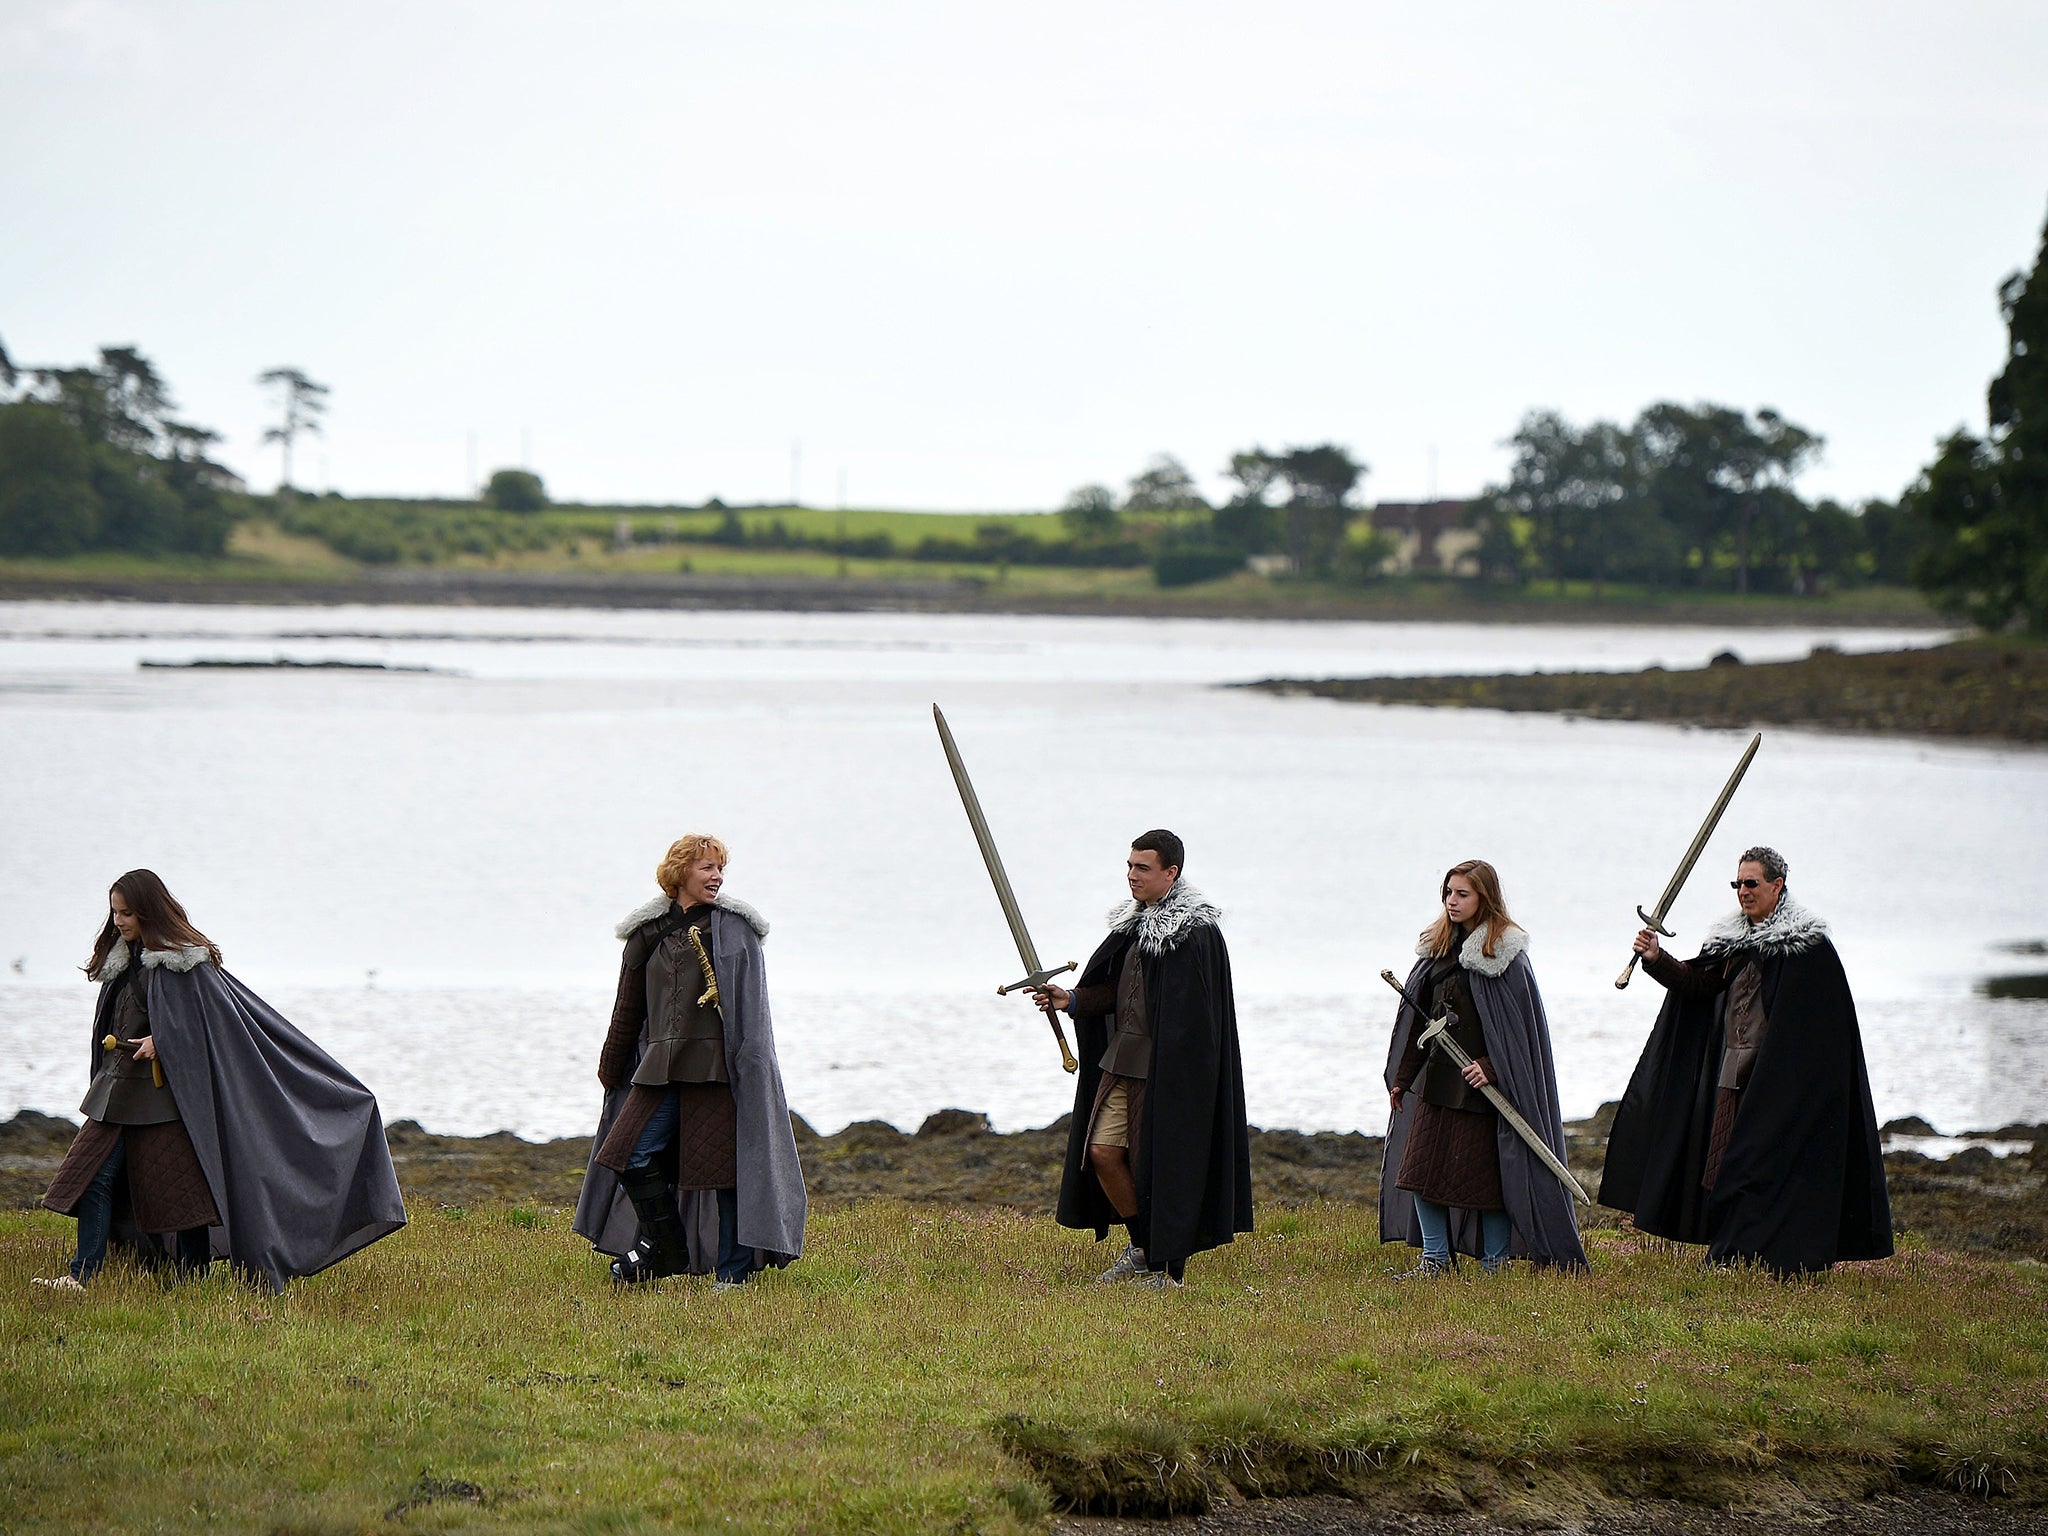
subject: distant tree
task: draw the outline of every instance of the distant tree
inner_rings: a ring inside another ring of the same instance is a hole
[[[1270,553],[1280,541],[1279,515],[1269,499],[1280,478],[1277,460],[1262,449],[1256,448],[1233,455],[1226,472],[1239,486],[1223,506],[1216,509],[1211,518],[1212,538],[1217,546],[1233,550],[1242,555]]]
[[[93,450],[81,431],[55,406],[37,401],[21,401],[0,406],[0,553],[62,556],[93,545],[99,534],[99,505],[92,481]]]
[[[1708,404],[1688,408],[1667,402],[1651,406],[1640,415],[1634,431],[1646,457],[1650,493],[1660,514],[1674,526],[1696,564],[1701,586],[1709,585],[1718,560],[1733,562],[1735,590],[1746,592],[1751,586],[1752,546],[1761,521],[1772,548],[1782,548],[1786,541],[1780,522],[1798,506],[1790,484],[1819,451],[1824,440],[1766,407],[1753,420],[1740,409]]]
[[[1059,514],[1071,538],[1079,542],[1101,542],[1114,538],[1121,529],[1121,518],[1113,491],[1101,484],[1089,484],[1078,488],[1069,495]]]
[[[523,513],[541,511],[549,504],[541,477],[528,470],[499,469],[490,476],[483,499],[498,510]]]
[[[1273,461],[1273,467],[1288,490],[1288,498],[1281,509],[1288,551],[1300,573],[1330,574],[1354,511],[1348,499],[1368,467],[1352,458],[1347,450],[1331,443],[1291,449]]]
[[[1988,629],[2020,626],[2034,635],[2048,635],[2048,229],[2044,229],[2042,246],[2031,273],[2014,273],[2001,287],[1999,298],[2010,341],[2006,365],[1987,391],[1990,436],[1981,440],[1959,430],[1944,443],[1940,455],[1906,494],[1903,505],[1922,526],[1926,543],[1914,560],[1915,581],[1943,611],[1967,616]]]
[[[303,434],[321,434],[320,418],[327,408],[328,386],[316,383],[297,368],[279,367],[267,370],[258,376],[257,383],[276,390],[281,417],[278,424],[266,429],[261,440],[264,444],[277,443],[282,446],[282,476],[279,488],[288,494],[292,487],[292,453],[297,438]]]
[[[1633,433],[1609,421],[1578,428],[1554,411],[1531,411],[1506,444],[1516,451],[1507,483],[1488,492],[1481,563],[1501,574],[1511,574],[1523,552],[1562,589],[1568,578],[1591,579],[1596,598],[1610,579],[1629,578],[1658,582],[1677,564],[1677,540],[1650,503],[1641,440]],[[1523,529],[1522,541],[1501,542],[1501,533],[1514,526]]]
[[[1170,455],[1160,454],[1155,457],[1148,468],[1130,481],[1124,505],[1128,512],[1175,512],[1208,510],[1208,504],[1200,494],[1194,478],[1180,462]]]
[[[1927,526],[1900,503],[1872,499],[1864,502],[1858,510],[1869,576],[1881,585],[1911,586],[1914,562],[1927,541]]]

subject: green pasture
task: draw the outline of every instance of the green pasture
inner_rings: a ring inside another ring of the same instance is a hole
[[[29,1287],[64,1262],[73,1224],[43,1212],[0,1215],[0,1530],[208,1530],[233,1532],[794,1530],[907,1532],[1039,1530],[1055,1507],[1198,1510],[1221,1493],[1349,1492],[1396,1506],[1471,1504],[1502,1514],[1588,1507],[1643,1491],[1738,1503],[1771,1488],[1854,1493],[1916,1481],[2024,1503],[2048,1494],[2048,1271],[1923,1250],[1802,1284],[1700,1267],[1694,1254],[1608,1232],[1593,1237],[1594,1272],[1395,1284],[1411,1253],[1377,1244],[1371,1212],[1334,1205],[1277,1213],[1252,1238],[1192,1262],[1187,1289],[1167,1295],[1089,1285],[1106,1252],[1038,1217],[874,1202],[815,1214],[807,1259],[735,1293],[685,1279],[620,1293],[557,1209],[423,1209],[404,1232],[276,1297],[219,1274],[184,1288],[115,1268],[82,1297]]]

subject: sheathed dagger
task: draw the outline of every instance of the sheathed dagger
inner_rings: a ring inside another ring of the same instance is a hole
[[[1506,1123],[1579,1201],[1591,1207],[1595,1203],[1565,1165],[1540,1138],[1500,1090],[1492,1082],[1478,1086]],[[1432,1022],[1416,1037],[1417,1047],[1424,1049],[1434,1046],[1443,1050],[1461,1072],[1473,1064],[1473,1059],[1448,1032],[1449,1017],[1447,1013]],[[1382,970],[1381,976],[1417,1013],[1426,1019],[1427,1013],[1390,970]]]
[[[1653,912],[1645,912],[1639,904],[1636,913],[1648,928],[1665,937],[1674,936],[1664,925],[1664,921],[1742,780],[1760,746],[1761,732],[1754,735],[1682,859]],[[1633,954],[1615,984],[1617,990],[1627,988],[1640,957]]]
[[[1040,988],[1053,978],[1078,967],[1074,961],[1057,968],[1044,968],[1032,941],[970,779],[947,722],[938,704],[933,704],[933,713],[941,743],[971,828],[1019,954],[1028,974],[1022,980],[996,988],[998,995]],[[1046,1015],[1059,1046],[1064,1070],[1072,1074],[1078,1069],[1057,1014],[1048,1010]]]

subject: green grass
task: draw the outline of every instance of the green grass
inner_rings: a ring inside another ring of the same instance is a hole
[[[1692,1256],[1610,1234],[1596,1239],[1591,1277],[1528,1275],[1412,1286],[1387,1281],[1411,1254],[1374,1242],[1370,1212],[1314,1206],[1192,1266],[1187,1290],[1166,1296],[1088,1286],[1105,1252],[1039,1218],[875,1202],[814,1215],[809,1259],[737,1293],[713,1294],[701,1280],[618,1294],[561,1213],[526,1206],[419,1212],[407,1231],[274,1298],[220,1276],[182,1289],[113,1269],[82,1298],[28,1288],[68,1252],[72,1223],[41,1212],[0,1216],[0,1526],[12,1532],[199,1527],[228,1531],[800,1529],[830,1531],[1022,1530],[1038,1527],[1055,1502],[1148,1511],[1202,1507],[1227,1481],[1243,1492],[1333,1491],[1506,1505],[1598,1490],[1720,1498],[1774,1476],[1859,1490],[1907,1480],[2038,1499],[2048,1477],[2048,1272],[1921,1250],[1811,1284],[1700,1269]]]

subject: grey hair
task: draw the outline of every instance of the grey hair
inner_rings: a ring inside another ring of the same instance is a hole
[[[1783,856],[1771,847],[1759,845],[1747,849],[1740,857],[1738,864],[1754,862],[1765,868],[1767,879],[1778,881],[1788,880],[1789,867]]]

